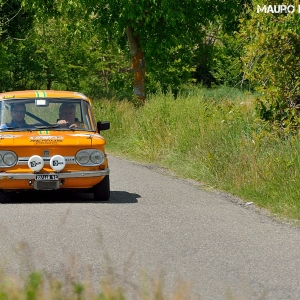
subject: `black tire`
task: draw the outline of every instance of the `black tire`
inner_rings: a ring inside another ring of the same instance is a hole
[[[96,185],[94,187],[94,199],[97,201],[105,201],[109,200],[110,196],[110,184],[109,175],[106,175],[103,180]]]

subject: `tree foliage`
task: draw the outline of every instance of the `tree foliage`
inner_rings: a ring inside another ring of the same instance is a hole
[[[24,0],[28,9],[40,12],[40,16],[46,14],[54,16],[65,14],[69,16],[77,16],[77,22],[92,18],[96,28],[102,37],[105,33],[106,38],[102,40],[108,44],[115,42],[123,51],[127,50],[134,57],[135,48],[140,50],[137,62],[147,67],[147,84],[150,91],[158,86],[165,88],[170,86],[175,87],[181,83],[186,82],[194,75],[197,68],[201,73],[205,67],[210,68],[211,64],[202,62],[208,62],[201,56],[207,39],[208,29],[215,23],[221,24],[223,32],[231,32],[236,29],[245,4],[250,0],[224,0],[220,1],[208,0],[176,0],[172,1],[160,0],[127,1],[123,0],[84,0],[78,1],[62,0],[58,1],[34,0]],[[136,66],[132,65],[134,71]]]
[[[234,0],[224,1],[199,0],[171,1],[162,0],[158,1],[154,0],[146,0],[138,2],[134,1],[125,1],[115,0],[107,2],[103,0],[98,3],[96,12],[100,30],[104,29],[117,39],[121,46],[124,41],[124,29],[129,27],[133,28],[134,34],[138,37],[141,47],[144,51],[147,68],[147,73],[154,78],[158,78],[161,85],[166,88],[173,82],[178,86],[180,82],[186,82],[194,74],[197,67],[201,74],[206,67],[210,67],[209,62],[212,51],[213,45],[207,45],[208,36],[210,32],[211,27],[219,26],[224,32],[231,32],[237,29],[238,20],[244,8],[244,5],[250,1],[238,1]]]
[[[217,84],[244,87],[245,82],[260,94],[255,104],[260,117],[283,131],[297,131],[300,123],[299,108],[300,102],[299,59],[300,55],[299,30],[299,13],[257,13],[256,6],[262,4],[255,0],[173,0],[144,0],[140,1],[126,0],[21,0],[14,0],[8,1],[0,0],[0,86],[2,90],[21,88],[50,88],[73,89],[84,91],[94,96],[111,94],[120,91],[124,95],[134,89],[137,95],[143,95],[146,81],[148,92],[171,87],[173,92],[183,84],[192,82],[210,86]],[[292,4],[285,1],[269,0],[267,5]],[[294,6],[299,7],[296,0]]]
[[[2,67],[0,70],[0,86],[2,90],[29,89],[50,89],[79,90],[88,94],[92,97],[106,96],[111,94],[117,89],[124,94],[129,93],[128,87],[122,86],[119,82],[126,82],[125,76],[129,77],[127,70],[129,63],[121,52],[113,44],[104,47],[101,42],[101,36],[93,32],[93,24],[90,22],[79,23],[76,32],[69,19],[65,19],[57,16],[57,18],[37,19],[30,33],[26,39],[14,40],[6,40],[0,44],[0,50],[2,54],[0,60]],[[84,36],[81,32],[86,32]],[[123,81],[119,78],[123,76]]]
[[[0,0],[0,43],[4,39],[24,39],[29,30],[31,29],[33,20],[33,12],[27,11],[23,8],[21,0]]]
[[[300,19],[298,13],[267,14],[263,13],[258,13],[254,9],[251,18],[243,24],[242,37],[246,40],[245,47],[246,53],[243,58],[246,77],[250,80],[252,85],[260,95],[257,99],[256,104],[257,111],[262,119],[267,121],[272,124],[273,128],[279,129],[284,132],[297,132],[300,126],[300,75],[300,51],[299,30]],[[270,1],[269,5],[288,4]],[[294,4],[298,8],[298,2]],[[254,2],[255,6],[260,3]]]

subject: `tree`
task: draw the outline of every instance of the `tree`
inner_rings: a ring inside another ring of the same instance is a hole
[[[106,0],[98,1],[97,9],[95,11],[99,24],[99,28],[105,28],[108,32],[119,40],[123,38],[125,31],[129,44],[130,51],[132,58],[132,68],[134,72],[134,93],[143,100],[145,97],[145,75],[146,63],[149,71],[157,70],[158,64],[166,70],[169,61],[175,65],[179,62],[191,73],[193,66],[194,68],[193,52],[202,45],[206,35],[206,30],[208,26],[218,18],[223,18],[224,24],[224,28],[229,29],[237,20],[238,15],[246,1],[237,1],[231,0],[227,1],[195,0],[176,0],[172,1],[162,0],[158,1],[154,0],[147,0],[142,2],[113,0],[106,2]]]
[[[245,75],[250,81],[252,86],[259,94],[255,104],[261,119],[266,121],[271,125],[272,129],[277,129],[283,133],[298,132],[300,125],[300,45],[299,37],[300,29],[300,18],[298,13],[265,13],[261,12],[257,13],[256,9],[259,4],[256,0],[253,4],[255,8],[251,14],[251,18],[243,23],[241,34],[245,41],[245,55],[243,58]],[[269,1],[270,6],[278,6],[279,2]]]
[[[49,13],[56,14],[60,12],[78,16],[78,21],[83,17],[88,18],[92,17],[100,32],[107,34],[107,43],[115,39],[124,50],[124,39],[126,35],[132,60],[132,67],[134,75],[134,94],[141,99],[145,100],[145,76],[146,72],[154,70],[160,74],[159,68],[163,68],[161,74],[167,69],[170,62],[170,52],[172,56],[171,62],[177,64],[183,69],[191,70],[194,65],[193,57],[193,51],[204,39],[206,25],[213,21],[218,17],[223,17],[226,24],[223,28],[230,28],[236,21],[243,4],[248,1],[236,0],[219,1],[211,0],[145,0],[141,1],[125,0],[86,0],[76,1],[64,0],[51,2],[42,0],[24,0],[28,8],[41,11],[45,14]],[[187,55],[182,55],[185,51]]]

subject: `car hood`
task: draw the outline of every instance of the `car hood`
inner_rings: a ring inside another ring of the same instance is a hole
[[[30,132],[14,132],[10,133],[6,132],[0,133],[0,147],[11,146],[23,146],[23,147],[51,145],[64,146],[88,146],[86,147],[94,146],[100,144],[105,144],[103,137],[98,134],[91,133],[69,132],[68,133],[60,131],[34,131]]]

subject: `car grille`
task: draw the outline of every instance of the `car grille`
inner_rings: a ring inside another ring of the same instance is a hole
[[[51,180],[53,181],[35,181],[34,184],[34,188],[38,190],[54,190],[59,189],[59,181],[55,181]]]

